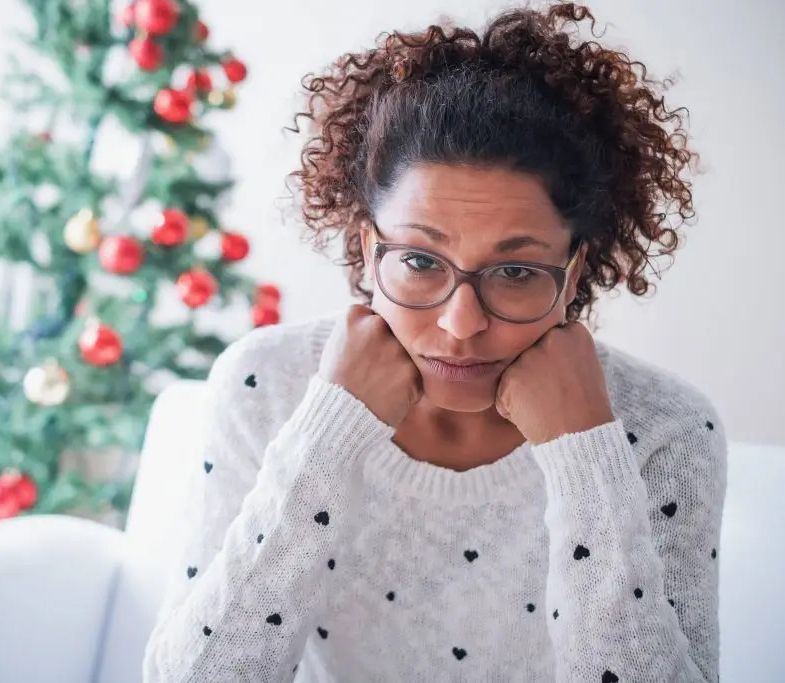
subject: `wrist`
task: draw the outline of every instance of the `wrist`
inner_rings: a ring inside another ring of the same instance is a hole
[[[559,438],[567,434],[581,433],[612,422],[616,419],[611,409],[600,411],[590,414],[575,417],[574,419],[563,421],[553,425],[544,426],[542,430],[527,439],[534,445],[539,445]]]
[[[365,404],[354,396],[342,385],[333,383],[316,373],[311,379],[304,398],[291,417],[287,424],[288,429],[307,435],[309,439],[332,452],[335,462],[353,460],[360,453],[376,442],[391,438],[393,430],[374,415]]]

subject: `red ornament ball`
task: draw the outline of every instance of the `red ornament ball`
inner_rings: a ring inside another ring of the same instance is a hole
[[[235,58],[224,61],[222,66],[229,81],[233,83],[239,83],[246,79],[248,70],[245,64],[241,61]]]
[[[222,235],[221,246],[222,254],[224,261],[239,261],[243,259],[248,255],[250,248],[248,241],[243,235],[237,233],[225,232]]]
[[[202,93],[212,91],[212,80],[209,72],[203,69],[195,69],[190,75],[187,82],[187,89],[192,92]]]
[[[187,239],[189,228],[189,218],[185,213],[177,209],[166,209],[161,213],[161,217],[154,227],[152,233],[151,240],[156,244],[164,246],[176,246],[182,244]]]
[[[7,495],[16,489],[17,486],[21,480],[22,474],[18,469],[10,468],[3,471],[0,475],[0,496]]]
[[[197,308],[209,302],[218,290],[218,284],[214,277],[207,271],[197,270],[183,273],[177,278],[176,287],[179,297],[191,308]]]
[[[112,327],[104,324],[89,324],[79,337],[78,344],[83,360],[92,365],[101,366],[110,365],[117,362],[122,356],[123,347],[121,337]]]
[[[188,122],[191,117],[191,109],[193,102],[193,98],[189,92],[169,88],[165,88],[158,92],[154,101],[154,110],[157,115],[169,123],[182,124]]]
[[[260,285],[256,288],[256,304],[259,305],[265,304],[269,302],[272,304],[277,304],[281,299],[281,293],[278,287],[273,284],[268,283]]]
[[[38,497],[37,487],[34,480],[30,477],[28,475],[22,474],[15,491],[17,499],[22,509],[28,509],[34,506]]]
[[[137,271],[143,262],[144,256],[143,247],[136,238],[125,236],[112,236],[104,239],[99,247],[98,258],[101,265],[108,272],[122,275],[129,274]]]
[[[4,498],[0,495],[0,520],[13,518],[18,515],[21,510],[21,506],[17,498],[14,495],[10,495]]]
[[[136,20],[135,15],[135,2],[131,2],[123,8],[119,14],[119,20],[121,24],[125,27],[130,29],[134,25]]]
[[[4,516],[1,508],[5,508],[9,516],[14,516],[22,509],[28,509],[34,506],[38,497],[36,482],[29,476],[16,469],[6,469],[0,476],[0,519]]]
[[[179,13],[177,5],[170,0],[137,0],[134,15],[136,26],[141,30],[153,35],[169,33],[176,24],[178,19]]]
[[[139,67],[144,70],[149,71],[155,71],[161,66],[164,60],[164,49],[151,38],[138,38],[132,41],[129,45],[129,49],[130,53]]]
[[[194,31],[197,41],[201,42],[205,42],[208,38],[210,34],[209,27],[205,23],[198,19],[195,24]]]
[[[255,327],[278,324],[280,321],[280,314],[277,308],[278,307],[266,305],[254,305],[252,311],[253,323]]]

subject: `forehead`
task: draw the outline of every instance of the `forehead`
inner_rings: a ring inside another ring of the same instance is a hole
[[[398,222],[412,221],[426,223],[455,238],[478,234],[477,227],[482,227],[482,238],[501,237],[512,231],[545,237],[566,230],[564,222],[550,199],[543,181],[535,175],[498,168],[484,168],[456,165],[432,164],[419,164],[406,169],[379,208],[378,215],[379,222],[391,226]]]

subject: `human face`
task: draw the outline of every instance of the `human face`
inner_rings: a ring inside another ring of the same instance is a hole
[[[534,175],[500,169],[483,169],[457,165],[425,164],[410,166],[376,212],[376,224],[384,240],[418,246],[442,254],[463,270],[477,270],[492,263],[514,260],[530,261],[564,267],[569,259],[570,232],[551,201],[542,182]],[[540,321],[524,324],[508,323],[486,314],[468,282],[458,287],[450,299],[435,308],[415,310],[402,307],[386,298],[374,281],[371,231],[364,230],[362,235],[366,272],[370,274],[373,293],[371,307],[386,321],[423,376],[424,396],[436,407],[459,412],[481,412],[494,406],[498,382],[503,370],[553,326],[564,320],[566,304],[573,300],[586,255],[583,247],[559,300],[550,313]],[[427,360],[432,358],[477,359],[494,365],[462,371]],[[521,236],[535,241],[511,242]]]

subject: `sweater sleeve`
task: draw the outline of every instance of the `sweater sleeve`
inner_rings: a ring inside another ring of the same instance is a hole
[[[232,396],[213,392],[212,415],[206,434],[206,452],[209,456],[195,481],[185,531],[187,538],[182,564],[183,580],[168,594],[144,653],[143,676],[144,683],[222,681],[291,681],[307,639],[315,627],[324,592],[329,561],[350,522],[360,468],[354,464],[377,441],[390,438],[393,431],[347,391],[314,375],[300,404],[269,444],[254,441],[254,429],[233,423]],[[264,449],[261,467],[255,467],[254,449]]]
[[[657,448],[641,470],[633,451],[634,434],[626,432],[620,419],[580,433],[567,434],[533,448],[533,455],[544,474],[548,499],[544,516],[550,539],[547,587],[548,627],[555,654],[558,681],[583,680],[605,682],[718,681],[719,630],[718,623],[718,550],[726,485],[727,441],[716,413],[711,412],[712,421],[697,417]]]

